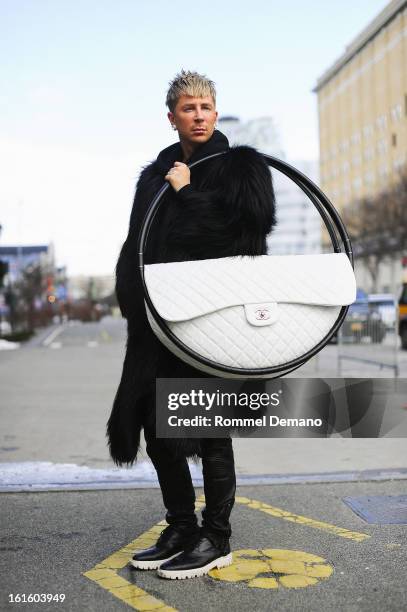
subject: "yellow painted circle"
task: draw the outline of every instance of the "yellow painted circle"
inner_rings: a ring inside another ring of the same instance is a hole
[[[280,587],[291,588],[301,588],[313,585],[330,577],[333,572],[333,567],[324,558],[301,551],[281,549],[244,549],[233,552],[233,565],[219,569],[213,569],[208,573],[212,578],[230,582],[244,582],[251,588],[276,589]]]

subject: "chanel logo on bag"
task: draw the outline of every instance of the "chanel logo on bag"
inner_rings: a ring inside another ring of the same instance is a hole
[[[255,311],[255,318],[258,320],[267,320],[270,318],[270,314],[268,309],[259,309]]]
[[[248,323],[257,327],[267,326],[271,325],[277,321],[278,317],[278,307],[277,303],[273,302],[268,303],[246,304],[244,306],[246,317]]]

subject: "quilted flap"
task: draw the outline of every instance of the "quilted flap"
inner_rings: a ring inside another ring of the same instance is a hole
[[[326,306],[339,306],[352,304],[356,297],[356,283],[354,273],[348,257],[343,253],[329,253],[331,254],[239,257],[232,257],[194,261],[154,264],[145,266],[145,280],[150,297],[161,318],[174,322],[187,320],[228,307],[253,303],[270,302],[302,304]]]

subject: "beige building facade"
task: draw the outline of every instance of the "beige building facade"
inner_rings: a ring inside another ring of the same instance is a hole
[[[393,0],[361,34],[349,45],[341,58],[320,77],[314,90],[318,96],[320,151],[320,177],[322,189],[332,198],[334,204],[340,209],[349,202],[364,196],[378,193],[397,177],[397,172],[407,161],[407,0]]]
[[[320,153],[320,183],[323,190],[340,212],[349,204],[365,197],[374,197],[396,182],[400,171],[407,163],[407,0],[393,0],[383,10],[347,47],[343,55],[319,78],[313,91],[317,93],[318,101]],[[388,290],[395,289],[394,280],[384,278],[383,283]],[[392,262],[392,278],[398,279],[398,271],[393,269],[397,262]]]

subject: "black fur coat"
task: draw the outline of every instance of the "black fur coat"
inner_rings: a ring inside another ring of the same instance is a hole
[[[275,223],[275,203],[271,176],[268,166],[256,150],[247,146],[230,147],[227,138],[216,130],[210,140],[198,148],[187,162],[191,163],[212,153],[228,150],[226,154],[201,164],[191,170],[191,185],[184,187],[177,193],[171,188],[167,191],[150,232],[145,259],[145,264],[162,262],[216,258],[238,255],[259,255],[267,253],[266,238]],[[210,376],[182,362],[162,345],[151,330],[146,316],[138,268],[137,241],[143,218],[153,197],[165,182],[164,176],[175,161],[182,161],[181,145],[177,143],[162,150],[157,159],[143,169],[137,184],[127,238],[122,247],[116,268],[116,292],[122,315],[127,319],[128,337],[122,375],[107,425],[107,433],[110,455],[116,464],[133,463],[136,459],[139,447],[142,426],[153,427],[155,415],[154,394],[156,377],[179,378],[202,378]],[[189,457],[200,456],[199,439],[163,439],[163,443],[174,452]]]

